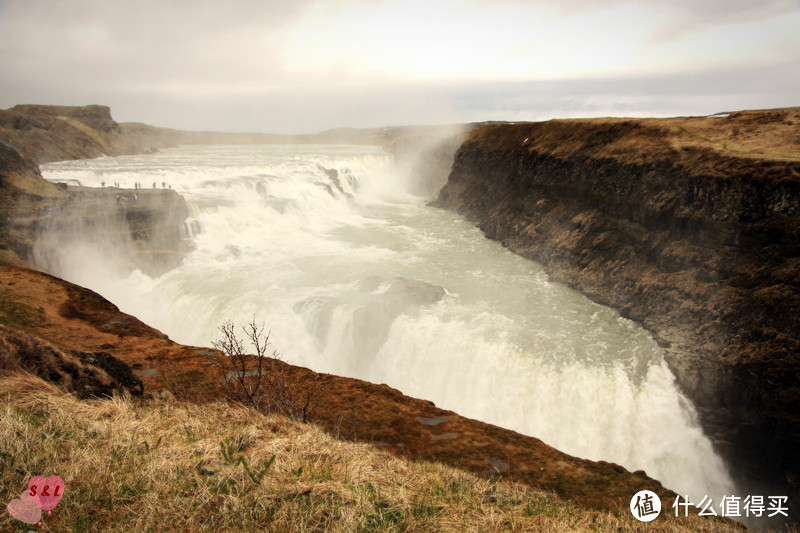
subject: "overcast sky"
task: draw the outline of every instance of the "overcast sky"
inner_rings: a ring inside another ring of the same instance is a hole
[[[23,103],[78,105],[96,103],[109,105],[116,120],[195,130],[281,132],[314,132],[341,126],[362,127],[497,120],[513,121],[585,116],[675,116],[800,105],[800,0],[192,0],[0,0],[0,109]]]

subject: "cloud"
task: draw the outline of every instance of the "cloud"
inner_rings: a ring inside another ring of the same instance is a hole
[[[798,11],[800,4],[797,0],[764,0],[756,2],[749,0],[671,0],[667,2],[660,0],[539,0],[534,3],[563,15],[573,15],[577,13],[588,13],[613,9],[626,4],[659,11],[667,17],[676,17],[686,22],[691,21],[702,25],[759,20],[775,17]],[[531,5],[530,0],[473,0],[472,5],[509,5],[514,6]]]
[[[448,93],[454,108],[459,115],[475,121],[491,120],[534,121],[556,118],[614,116],[655,116],[706,115],[724,111],[794,106],[797,102],[797,89],[800,85],[800,64],[788,61],[784,64],[647,76],[629,76],[588,79],[569,79],[514,83],[477,84],[467,87],[455,87]]]
[[[750,0],[705,0],[701,2],[694,0],[675,0],[664,4],[664,8],[675,19],[670,23],[674,25],[680,24],[692,28],[745,22],[750,23],[778,17],[800,11],[800,4],[795,0],[761,0],[757,2]]]
[[[436,2],[413,0],[300,0],[293,2],[274,0],[197,0],[189,7],[180,0],[72,0],[66,3],[41,0],[0,1],[0,52],[4,69],[0,82],[0,108],[22,103],[110,104],[117,118],[185,128],[311,131],[342,125],[375,125],[457,119],[456,113],[487,120],[489,113],[530,113],[530,108],[591,112],[668,107],[679,110],[681,98],[694,110],[702,90],[728,90],[709,73],[758,71],[772,77],[755,89],[765,103],[774,101],[787,80],[799,95],[800,83],[790,65],[800,64],[800,11],[797,0],[654,1],[648,0],[440,0]],[[610,90],[603,80],[634,80],[641,91]],[[657,96],[651,96],[645,80],[664,79]],[[536,86],[534,96],[519,89]],[[681,91],[687,83],[696,89]]]
[[[116,80],[121,84],[130,82],[183,79],[193,81],[218,80],[227,76],[247,79],[249,74],[274,67],[272,56],[278,31],[293,20],[308,2],[234,0],[223,2],[199,0],[188,6],[184,2],[147,0],[138,2],[72,0],[68,2],[26,0],[7,4],[0,26],[2,48],[11,54],[5,58],[12,62],[13,70],[33,77],[45,66],[53,75],[82,77],[89,82]]]

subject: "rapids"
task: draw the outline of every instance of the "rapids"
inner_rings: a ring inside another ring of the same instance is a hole
[[[373,146],[276,146],[185,146],[155,154],[44,164],[44,177],[54,181],[76,180],[86,186],[166,183],[185,197],[191,213],[185,233],[193,248],[180,266],[154,279],[114,259],[124,244],[96,234],[74,235],[40,257],[49,257],[43,269],[99,292],[120,307],[182,343],[206,346],[219,337],[218,326],[229,319],[241,325],[254,317],[271,331],[270,341],[288,362],[327,372],[383,383],[461,414],[532,435],[565,452],[582,457],[619,463],[631,470],[642,469],[677,492],[699,502],[705,494],[717,501],[735,491],[727,472],[698,425],[692,404],[680,394],[656,344],[644,329],[562,285],[551,283],[539,265],[514,255],[456,215],[427,206],[428,199],[409,194],[411,178],[394,171],[392,156]]]

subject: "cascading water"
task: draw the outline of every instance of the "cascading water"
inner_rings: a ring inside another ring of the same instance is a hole
[[[632,470],[641,469],[694,501],[736,493],[724,468],[697,424],[692,406],[678,391],[657,345],[643,329],[566,287],[551,283],[538,265],[511,254],[456,215],[426,206],[425,199],[406,194],[403,176],[393,175],[391,156],[375,147],[331,146],[209,146],[171,149],[158,154],[47,164],[43,174],[54,181],[77,180],[88,186],[117,182],[124,186],[165,182],[185,196],[190,208],[193,250],[179,267],[155,278],[113,265],[114,243],[83,234],[44,256],[56,258],[42,268],[99,292],[123,309],[183,343],[205,346],[218,337],[217,327],[227,319],[242,324],[255,317],[271,330],[271,342],[287,361],[319,370],[388,384],[410,395],[434,401],[438,406],[543,439],[547,443],[576,456],[616,462]]]

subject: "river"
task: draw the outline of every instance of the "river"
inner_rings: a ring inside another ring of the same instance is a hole
[[[564,286],[550,282],[540,265],[513,255],[456,214],[426,206],[428,199],[409,193],[414,178],[395,171],[391,155],[374,146],[184,146],[154,154],[43,164],[43,176],[54,181],[76,180],[86,186],[168,186],[185,196],[190,214],[186,237],[193,247],[180,266],[154,278],[115,259],[122,243],[86,233],[64,238],[44,269],[100,293],[124,310],[182,343],[206,346],[219,337],[218,325],[229,320],[241,325],[254,318],[271,332],[270,342],[286,361],[317,370],[385,384],[463,415],[532,435],[565,452],[585,458],[616,462],[631,470],[642,470],[693,501],[735,493],[730,477],[698,425],[692,404],[680,393],[656,343],[643,328]]]

